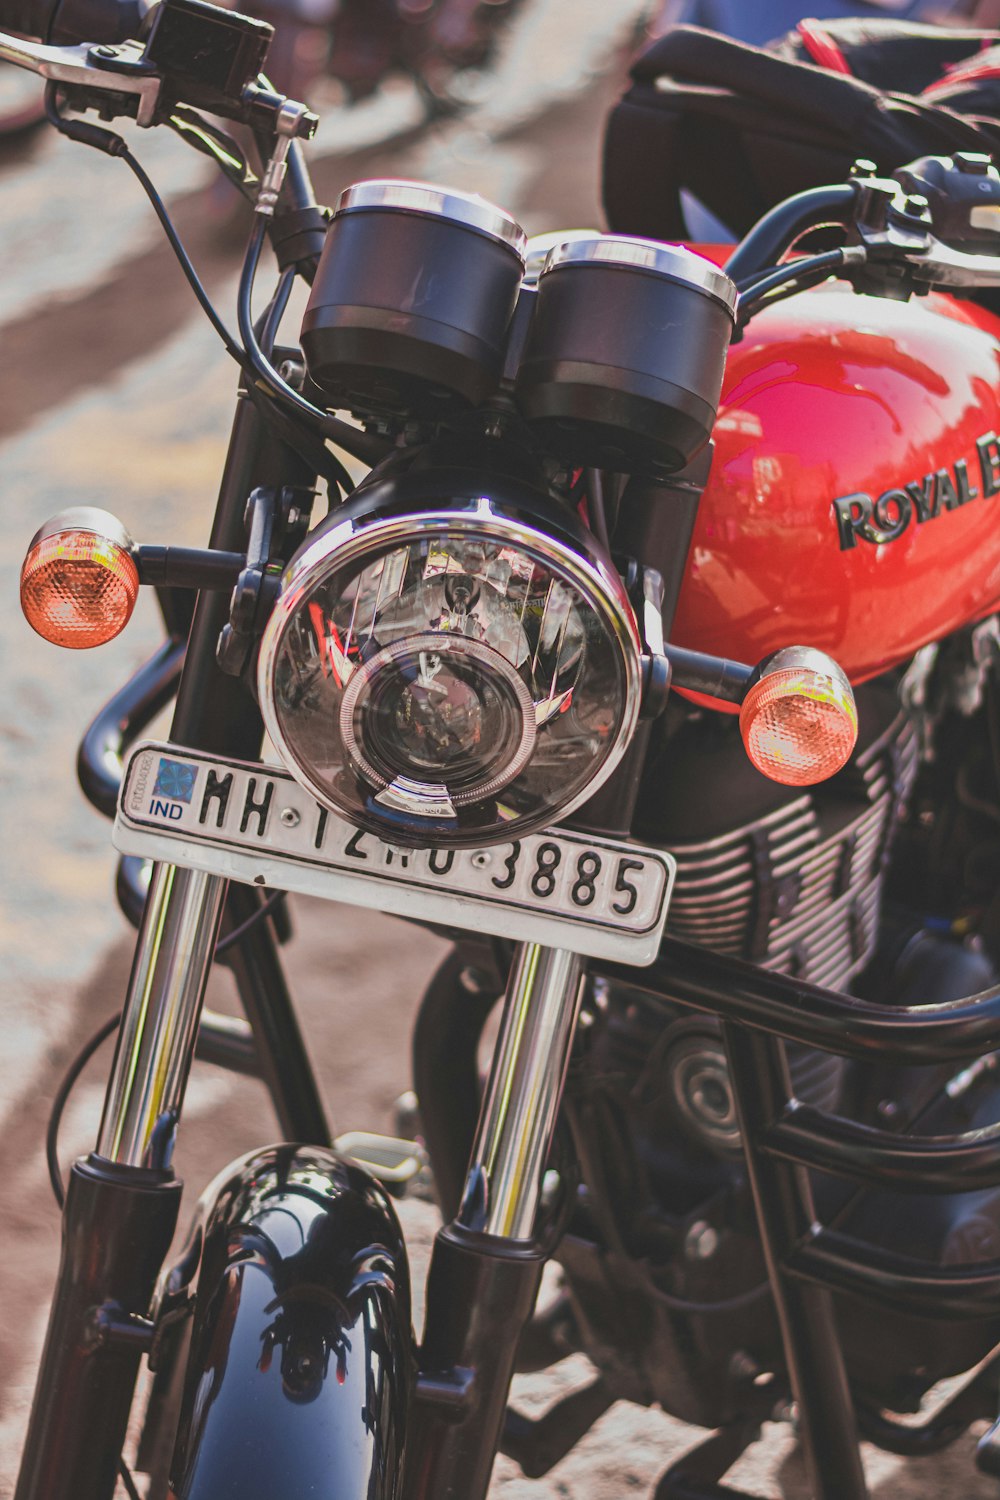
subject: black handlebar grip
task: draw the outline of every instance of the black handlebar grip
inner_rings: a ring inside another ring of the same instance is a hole
[[[84,43],[117,43],[140,36],[145,17],[150,8],[150,0],[0,0],[0,28],[61,45]]]
[[[35,38],[47,38],[54,15],[62,0],[0,0],[0,29]]]

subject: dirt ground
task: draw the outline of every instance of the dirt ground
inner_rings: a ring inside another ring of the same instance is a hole
[[[101,652],[68,656],[32,637],[15,606],[16,570],[33,529],[49,514],[69,503],[101,504],[120,516],[140,540],[203,544],[224,449],[235,375],[201,319],[128,173],[96,153],[46,138],[0,158],[0,255],[6,274],[0,289],[0,527],[10,542],[0,568],[0,980],[3,1239],[0,1272],[0,1496],[11,1495],[58,1251],[58,1217],[46,1179],[41,1148],[52,1094],[69,1061],[96,1027],[119,1007],[130,963],[131,936],[112,899],[114,860],[106,826],[81,800],[71,771],[79,732],[103,700],[158,642],[158,622],[145,600],[126,634]],[[598,162],[601,126],[643,7],[638,0],[525,0],[483,103],[455,120],[427,128],[401,87],[352,113],[335,110],[315,153],[315,181],[325,202],[350,180],[381,175],[418,177],[478,191],[511,210],[530,232],[601,223]],[[295,902],[296,937],[286,958],[310,1051],[338,1130],[391,1127],[393,1101],[409,1082],[409,1028],[419,993],[445,950],[437,939],[383,917],[304,900]],[[528,1482],[508,1460],[498,1461],[492,1494],[507,1500],[609,1500],[648,1492],[666,1465],[701,1436],[662,1414],[618,1407],[544,1480]],[[263,1086],[198,1065],[192,1078],[176,1157],[190,1197],[231,1157],[275,1135]],[[231,319],[236,257],[206,202],[204,169],[173,140],[140,142],[210,292]],[[880,1500],[996,1500],[997,1486],[972,1471],[969,1439],[923,1465],[868,1453],[873,1495]],[[733,1482],[760,1497],[806,1500],[792,1429],[775,1426],[733,1472]],[[93,1145],[108,1052],[87,1068],[63,1122],[63,1161]],[[588,1376],[586,1361],[518,1381],[515,1398],[533,1413]],[[418,1290],[435,1219],[427,1203],[402,1204]],[[208,1004],[233,1008],[225,975],[216,975]]]

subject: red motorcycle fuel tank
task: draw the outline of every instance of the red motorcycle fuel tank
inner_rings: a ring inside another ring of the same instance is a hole
[[[998,608],[1000,594],[1000,321],[976,306],[936,294],[902,303],[826,286],[759,313],[730,352],[714,439],[717,448],[708,485],[702,499],[672,636],[677,645],[753,663],[786,644],[809,644],[831,653],[855,684],[905,660],[919,648]]]

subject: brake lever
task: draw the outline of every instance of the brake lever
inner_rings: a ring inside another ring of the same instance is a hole
[[[260,75],[274,28],[269,24],[201,0],[162,0],[149,10],[150,22],[142,27],[142,40],[129,40],[112,45],[87,43],[61,46],[25,40],[0,31],[0,59],[36,73],[51,83],[82,96],[83,109],[93,105],[106,119],[116,113],[131,113],[133,100],[139,126],[152,126],[168,116],[180,103],[265,130],[277,136],[275,178],[279,177],[291,140],[312,138],[319,120],[312,111],[270,90]],[[129,108],[113,111],[102,107],[102,100],[124,99]]]
[[[987,288],[1000,286],[1000,257],[965,252],[952,248],[932,236],[924,253],[908,257],[912,275],[917,282],[936,286],[960,288]]]
[[[113,48],[90,45],[57,46],[19,38],[0,31],[0,59],[35,73],[48,81],[66,87],[81,88],[90,93],[136,96],[137,102],[136,120],[140,126],[147,127],[154,125],[163,79],[143,62],[144,47],[136,42],[117,45]],[[102,66],[101,59],[105,53],[114,59],[114,68]]]

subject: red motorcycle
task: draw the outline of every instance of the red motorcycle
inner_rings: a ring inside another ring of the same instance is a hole
[[[614,234],[572,233],[532,246],[512,217],[476,196],[398,179],[354,184],[330,213],[314,204],[300,149],[316,119],[262,82],[267,27],[196,0],[163,0],[134,40],[89,1],[58,0],[59,26],[90,26],[91,43],[37,46],[0,35],[0,57],[43,74],[55,128],[130,165],[151,192],[195,291],[242,373],[238,410],[207,547],[136,544],[107,512],[77,507],[53,517],[31,541],[21,575],[21,606],[37,631],[63,647],[98,646],[126,627],[141,585],[157,589],[169,639],[86,731],[78,765],[84,791],[114,818],[122,903],[140,929],[121,1017],[117,1041],[96,1148],[69,1170],[60,1270],[15,1500],[110,1500],[117,1484],[171,1500],[484,1500],[498,1450],[535,1478],[552,1468],[615,1400],[655,1404],[712,1433],[661,1477],[656,1500],[724,1500],[723,1476],[774,1415],[793,1416],[818,1500],[864,1500],[860,1435],[895,1454],[930,1455],[985,1422],[977,1464],[1000,1476],[1000,900],[1000,391],[1000,320],[982,301],[1000,286],[1000,175],[987,154],[989,120],[895,93],[694,31],[642,61],[608,151],[676,165],[639,198],[613,197]],[[419,1140],[332,1140],[279,964],[288,891],[389,911],[447,936],[453,949],[417,1008],[413,1050]],[[264,159],[232,335],[207,298],[141,168],[107,122],[120,114],[174,128],[232,161],[214,119],[254,130]],[[181,1190],[170,1164],[194,1052],[266,1080],[287,1140],[225,1166],[195,1208],[185,1249],[168,1261]],[[431,1256],[423,1339],[413,1340],[406,1248],[390,1200],[428,1162],[444,1220]],[[710,255],[620,230],[627,213],[673,214],[686,184],[714,210],[753,216],[736,249]],[[513,1373],[548,1368],[578,1351],[594,1375],[535,1420],[508,1404]],[[231,966],[246,1023],[203,1012],[213,962]],[[785,182],[853,142],[879,154],[783,197]],[[989,85],[991,62],[967,36],[946,88]],[[271,301],[256,315],[252,297],[266,237],[280,267]],[[298,337],[279,340],[295,276],[312,287]],[[59,1091],[47,1142],[53,1187],[63,1197],[57,1128],[77,1067]],[[47,34],[53,0],[22,0],[12,26]],[[168,740],[140,738],[158,712],[176,698]],[[562,1268],[555,1301],[536,1306],[545,1262]],[[500,1021],[485,1078],[479,1060],[496,1007]],[[899,38],[927,68],[928,32]],[[131,1411],[141,1365],[153,1373],[144,1407]],[[831,37],[858,72],[856,37]],[[335,448],[368,471],[355,484]]]

